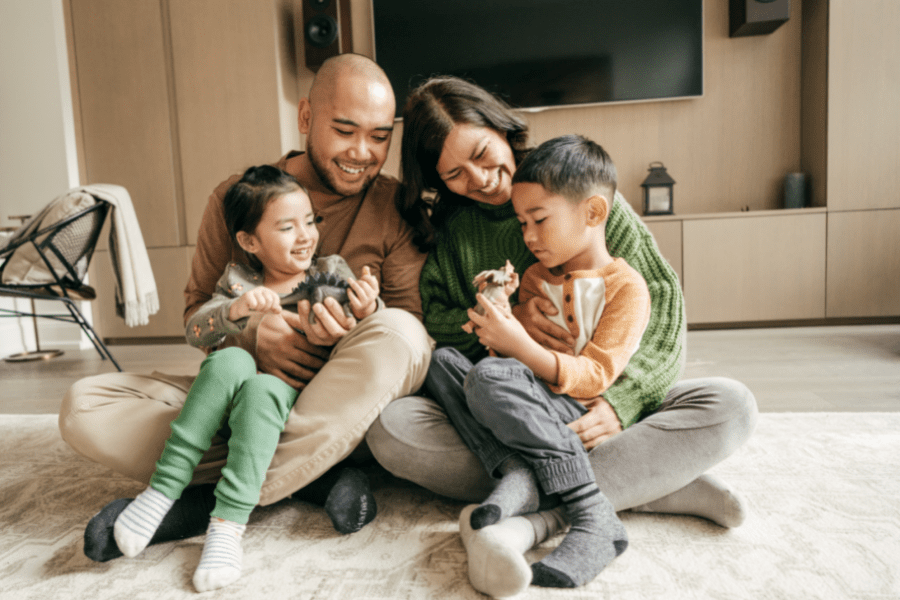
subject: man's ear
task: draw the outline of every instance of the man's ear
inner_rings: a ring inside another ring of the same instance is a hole
[[[601,195],[594,195],[587,199],[587,205],[588,225],[593,226],[597,226],[606,221],[609,211],[609,203],[606,197]]]
[[[257,249],[258,242],[254,236],[244,231],[238,231],[236,234],[236,239],[240,247],[248,254],[255,254]]]
[[[304,97],[298,103],[298,128],[300,133],[306,136],[309,132],[311,120],[311,109],[309,99]]]

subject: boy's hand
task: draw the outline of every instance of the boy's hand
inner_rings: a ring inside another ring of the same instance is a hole
[[[379,285],[377,279],[372,275],[368,266],[362,267],[362,273],[359,279],[350,278],[348,281],[350,288],[348,291],[348,296],[352,313],[360,320],[375,312],[377,305],[376,300],[380,291]]]
[[[236,321],[245,317],[249,316],[251,312],[259,312],[277,314],[281,313],[280,297],[277,293],[266,287],[261,286],[253,289],[238,297],[232,304],[229,310],[229,320]]]
[[[485,315],[481,315],[473,308],[468,310],[468,315],[475,328],[475,332],[480,342],[488,348],[503,356],[516,357],[517,351],[521,350],[523,346],[534,342],[522,325],[510,312],[505,311],[479,293],[475,296]]]

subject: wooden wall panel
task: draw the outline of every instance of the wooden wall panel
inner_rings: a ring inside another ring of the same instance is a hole
[[[829,59],[828,150],[828,210],[844,210],[886,208],[900,208],[900,97],[900,38],[900,3],[896,0],[831,0],[829,11]]]
[[[174,81],[188,243],[195,243],[201,217],[209,195],[215,186],[232,174],[251,166],[276,160],[282,154],[279,109],[278,60],[276,49],[276,30],[278,26],[273,2],[262,6],[257,0],[196,0],[191,2],[173,1],[168,3],[174,71]]]
[[[71,0],[72,45],[77,72],[78,98],[74,106],[80,106],[81,140],[83,154],[85,183],[112,183],[122,185],[130,192],[147,246],[177,245],[180,241],[177,224],[180,217],[175,192],[171,132],[162,19],[159,0]]]
[[[876,210],[833,213],[828,213],[828,239],[827,262],[828,266],[827,317],[869,317],[900,316],[900,210]]]
[[[816,319],[825,317],[825,251],[826,213],[684,220],[683,226],[684,286],[688,323],[717,323],[777,320]]]

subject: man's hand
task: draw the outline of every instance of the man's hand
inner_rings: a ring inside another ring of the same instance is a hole
[[[272,374],[296,389],[303,389],[324,364],[331,349],[315,346],[295,330],[300,328],[301,323],[298,316],[288,311],[284,311],[277,315],[271,314],[265,315],[258,325],[256,355],[258,369],[262,372]]]
[[[598,397],[595,404],[583,415],[573,422],[568,424],[568,427],[577,433],[585,448],[589,451],[623,430],[621,424],[612,406],[602,397]]]
[[[309,301],[303,300],[298,303],[299,328],[303,330],[308,340],[315,345],[327,347],[333,346],[356,325],[356,320],[352,317],[345,316],[342,305],[335,299],[328,296],[323,303],[317,303],[311,307]],[[309,323],[309,314],[311,309],[314,313],[316,318],[316,324]]]
[[[229,320],[234,321],[249,316],[252,311],[278,314],[282,311],[280,303],[280,298],[278,294],[272,290],[263,286],[259,286],[239,296],[231,305],[229,309]]]
[[[347,280],[350,286],[348,293],[351,309],[357,319],[362,319],[375,312],[377,305],[376,300],[380,290],[377,279],[372,275],[368,266],[363,266],[361,276],[358,280],[352,278]]]
[[[549,299],[535,296],[524,303],[520,303],[512,309],[513,313],[531,337],[543,347],[563,353],[574,355],[574,338],[569,331],[549,320],[546,315],[554,315],[559,312]]]

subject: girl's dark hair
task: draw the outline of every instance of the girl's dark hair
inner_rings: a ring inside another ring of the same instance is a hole
[[[231,186],[226,193],[223,202],[225,223],[233,239],[239,231],[253,234],[269,202],[278,197],[298,190],[307,191],[292,175],[276,167],[269,165],[251,167],[245,171],[241,179]]]
[[[504,101],[474,83],[452,76],[442,76],[429,79],[410,93],[403,110],[403,128],[401,152],[401,166],[404,188],[397,198],[398,211],[414,229],[414,242],[425,253],[434,246],[436,229],[452,209],[474,201],[450,192],[437,173],[437,164],[447,137],[456,124],[462,124],[491,128],[506,138],[510,145],[517,165],[529,152],[527,123]]]
[[[224,219],[230,235],[236,244],[236,235],[240,230],[249,234],[254,233],[268,204],[279,196],[300,190],[308,195],[307,191],[293,176],[278,168],[270,165],[249,167],[240,179],[229,188],[223,199]],[[260,267],[255,257],[250,254],[249,259],[256,269]]]

